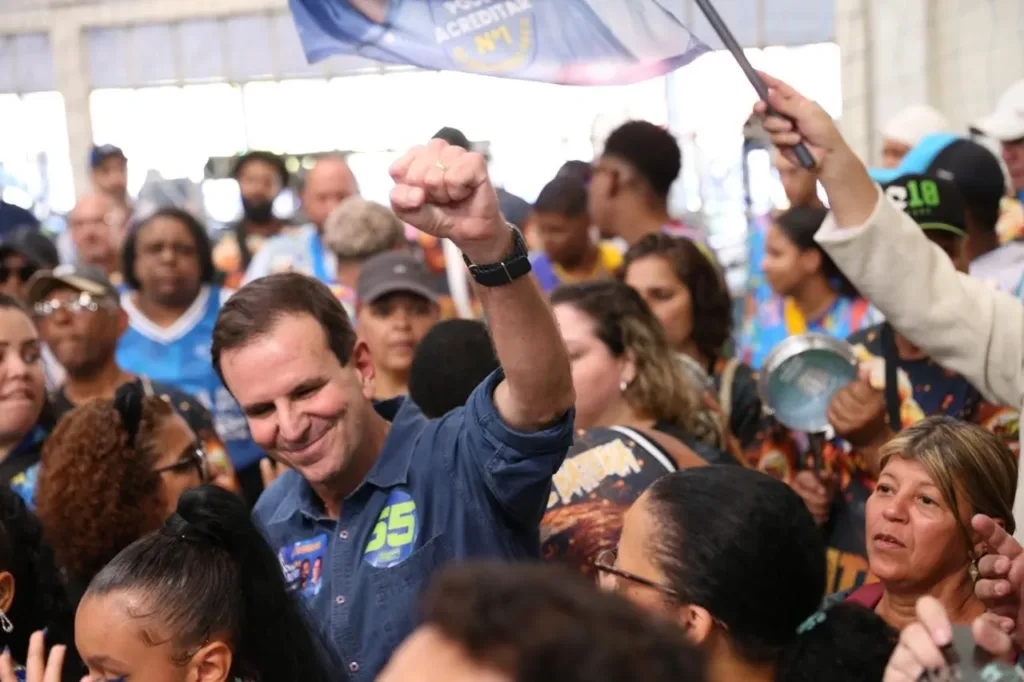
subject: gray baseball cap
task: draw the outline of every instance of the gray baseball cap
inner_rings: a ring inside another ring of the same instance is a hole
[[[371,257],[362,264],[357,282],[357,295],[360,302],[371,303],[389,294],[404,292],[418,295],[435,303],[439,297],[431,284],[431,278],[425,266],[413,253],[406,251],[389,251]]]
[[[98,298],[107,298],[119,303],[120,295],[103,270],[94,266],[62,265],[50,270],[42,270],[34,274],[28,283],[26,302],[30,307],[45,299],[55,288],[66,287],[86,293]]]

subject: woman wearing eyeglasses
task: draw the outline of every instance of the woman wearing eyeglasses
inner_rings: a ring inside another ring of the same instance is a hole
[[[134,382],[119,387],[113,400],[93,401],[65,415],[44,447],[36,491],[36,510],[60,564],[67,574],[73,597],[78,595],[90,579],[125,546],[158,527],[173,511],[181,494],[206,480],[205,458],[196,436],[185,421],[162,398],[146,395],[140,383]]]
[[[707,656],[709,682],[792,682],[798,680],[827,679],[831,682],[880,680],[895,643],[895,634],[878,616],[858,605],[846,604],[838,611],[818,612],[826,576],[825,551],[820,531],[798,495],[783,483],[763,473],[740,467],[711,466],[687,469],[661,477],[627,511],[617,550],[600,556],[596,562],[602,587],[617,591],[655,615],[678,623]]]

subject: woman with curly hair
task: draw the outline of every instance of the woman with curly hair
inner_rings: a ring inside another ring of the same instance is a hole
[[[140,384],[133,382],[119,388],[113,401],[94,401],[72,411],[61,420],[44,448],[36,494],[37,511],[61,567],[65,570],[73,597],[79,594],[91,578],[123,548],[160,525],[173,511],[182,493],[202,483],[205,477],[204,454],[188,424],[162,398],[146,395]]]

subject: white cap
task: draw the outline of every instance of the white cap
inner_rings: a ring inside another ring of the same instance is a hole
[[[1000,98],[994,112],[976,122],[970,127],[986,136],[1003,142],[1007,142],[1024,138],[1024,80],[1020,80],[1010,86]]]
[[[904,108],[889,120],[883,131],[883,138],[900,142],[910,147],[914,147],[926,136],[937,133],[950,132],[950,125],[945,116],[935,109],[926,105],[915,105]]]

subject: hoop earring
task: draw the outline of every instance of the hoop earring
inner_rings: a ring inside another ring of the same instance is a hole
[[[0,629],[5,633],[9,634],[14,631],[14,626],[12,622],[6,614],[1,608],[0,611]]]

